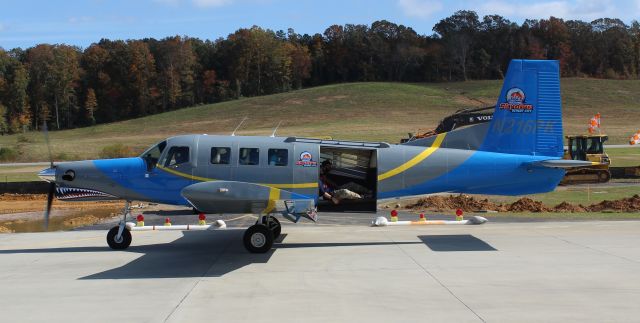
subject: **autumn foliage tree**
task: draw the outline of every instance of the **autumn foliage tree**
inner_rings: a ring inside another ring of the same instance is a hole
[[[376,81],[429,82],[503,78],[512,58],[555,59],[560,61],[562,75],[626,79],[640,77],[640,23],[633,21],[630,26],[616,18],[602,18],[589,22],[551,17],[547,19],[528,19],[519,25],[499,15],[478,16],[474,11],[460,10],[434,24],[432,35],[420,35],[410,27],[384,20],[376,21],[370,25],[358,24],[332,25],[316,34],[298,34],[294,30],[274,31],[256,26],[240,29],[224,38],[209,41],[179,35],[162,39],[116,40],[102,39],[84,49],[61,44],[42,44],[26,49],[0,50],[0,133],[16,133],[28,128],[37,129],[45,122],[53,129],[64,129],[128,119],[200,104],[219,102],[236,98],[270,94],[306,87],[339,82]]]

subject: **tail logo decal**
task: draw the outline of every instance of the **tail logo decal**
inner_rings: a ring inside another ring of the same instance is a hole
[[[506,102],[500,104],[500,109],[504,110],[508,110],[513,113],[531,113],[533,110],[533,105],[525,103],[525,94],[523,90],[517,87],[515,87],[508,90],[506,94]]]

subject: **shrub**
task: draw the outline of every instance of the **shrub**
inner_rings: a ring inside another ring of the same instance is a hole
[[[13,161],[17,158],[17,154],[18,155],[16,151],[10,148],[1,147],[0,150],[0,161],[5,162],[9,161]]]
[[[17,138],[17,142],[20,143],[33,143],[34,141],[35,140],[31,139],[24,135],[18,135]]]
[[[120,143],[104,146],[100,154],[100,158],[116,158],[131,157],[135,155],[133,148],[129,146]]]
[[[619,77],[618,73],[616,73],[616,71],[611,68],[607,68],[605,71],[605,78],[610,79],[618,79]]]

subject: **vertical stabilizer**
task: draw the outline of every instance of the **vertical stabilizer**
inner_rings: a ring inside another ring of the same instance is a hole
[[[559,62],[554,60],[511,60],[488,132],[479,150],[493,152],[524,155],[538,155],[556,157],[563,157],[563,141],[560,84]]]

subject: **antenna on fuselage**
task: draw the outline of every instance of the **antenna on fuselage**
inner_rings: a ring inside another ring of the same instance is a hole
[[[234,130],[231,135],[231,136],[235,136],[236,131],[237,131],[246,120],[248,117],[245,116]]]
[[[281,119],[273,131],[270,137],[275,137],[276,132],[281,124],[282,122],[282,121]]]

